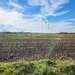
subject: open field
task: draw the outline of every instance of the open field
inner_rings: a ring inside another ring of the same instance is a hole
[[[75,75],[75,34],[46,34],[30,33],[24,34],[26,33],[16,33],[18,34],[11,33],[13,34],[9,33],[0,33],[0,75]]]
[[[21,33],[16,33],[18,34],[11,33],[13,34],[7,33],[2,34],[4,33],[0,34],[0,61],[21,61],[25,60],[28,61],[40,59],[46,58],[50,58],[52,57],[61,59],[68,58],[74,59],[75,57],[75,34],[40,34],[32,33],[34,34],[28,33],[27,34]]]
[[[51,52],[54,48],[61,40],[61,39],[63,36],[59,34],[0,34],[0,54],[1,52],[0,57],[0,61],[14,61],[27,60],[27,61],[39,59],[44,58],[46,58],[50,56]]]

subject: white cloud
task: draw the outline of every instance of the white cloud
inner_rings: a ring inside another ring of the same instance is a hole
[[[41,20],[41,18],[39,21],[37,16],[36,19],[34,15],[32,19],[27,18],[29,19],[25,18],[29,16],[24,14],[23,14],[14,10],[11,10],[9,11],[2,8],[0,8],[0,26],[4,25],[3,26],[4,28],[2,30],[11,31],[24,31],[37,32],[42,32],[42,25],[44,25],[44,24]],[[45,29],[44,32],[46,32]],[[1,29],[0,30],[1,32]]]
[[[74,28],[75,30],[75,23],[73,21],[63,20],[55,23],[51,23],[51,28],[50,26],[51,30],[50,32],[56,32],[54,33],[61,32],[75,32]]]
[[[60,16],[65,14],[69,12],[69,10],[65,11],[62,11],[51,15],[54,16]]]
[[[60,21],[59,24],[61,26],[66,26],[64,27],[69,26],[70,26],[74,24],[73,22],[67,21]]]
[[[63,5],[69,2],[69,0],[28,0],[28,4],[32,6],[41,6],[40,12],[41,10],[41,15],[48,16],[60,16],[65,14],[69,12],[69,10],[64,11],[64,10],[61,12],[56,13],[56,11],[63,7]]]
[[[63,20],[59,22],[55,23],[43,23],[45,22],[41,20],[43,19],[40,19],[44,17],[41,15],[35,15],[31,18],[33,19],[28,19],[25,17],[29,16],[16,11],[8,11],[1,8],[0,9],[0,24],[3,25],[1,24],[6,25],[4,28],[5,30],[12,31],[24,31],[29,32],[27,31],[34,32],[45,32],[43,33],[50,32],[60,32],[64,30],[64,31],[68,31],[66,30],[69,29],[73,27],[73,28],[75,27],[71,25],[73,25],[73,22],[69,22],[68,20],[64,21]],[[73,20],[72,18],[71,20]],[[10,27],[12,28],[9,28]]]
[[[25,20],[22,18],[24,15],[23,14],[16,11],[8,11],[3,9],[0,9],[0,24],[8,24],[8,25],[15,24],[16,25],[16,24],[20,24],[21,23],[21,20],[22,22]],[[23,21],[22,20],[23,20]]]
[[[34,13],[36,14],[30,16],[29,14],[23,14],[23,13],[16,10],[20,10],[24,10],[22,9],[27,10],[23,8],[26,8],[24,7],[23,7],[17,3],[15,2],[13,2],[9,0],[9,1],[8,5],[13,7],[14,9],[15,7],[15,10],[11,9],[11,10],[2,9],[4,8],[0,7],[0,24],[2,25],[6,25],[5,28],[6,30],[11,31],[25,31],[29,32],[27,31],[34,32],[45,32],[43,33],[50,32],[58,32],[65,31],[69,31],[68,29],[72,28],[73,27],[75,28],[73,25],[72,27],[73,23],[74,22],[70,22],[75,20],[75,19],[71,19],[63,21],[62,21],[55,23],[44,23],[43,17],[46,21],[46,17],[49,16],[60,16],[65,14],[69,12],[69,10],[64,10],[60,12],[56,12],[58,13],[55,12],[64,6],[62,5],[69,2],[69,0],[28,0],[29,5],[34,6],[41,6],[41,8],[39,14]],[[30,17],[32,18],[27,18]]]
[[[17,3],[10,0],[9,1],[7,4],[10,6],[11,6],[16,9],[20,9],[20,10],[25,8],[22,7],[24,6],[22,6]]]
[[[46,0],[28,0],[28,4],[32,6],[43,6],[47,4]]]
[[[0,8],[0,24],[5,24],[12,25],[10,24],[17,25],[15,24],[19,25],[26,24],[24,23],[36,21],[37,22],[41,22],[42,20],[42,18],[47,18],[45,17],[50,15],[53,16],[59,16],[69,12],[70,11],[64,11],[56,13],[54,12],[57,10],[62,7],[62,5],[68,2],[68,0],[28,0],[29,5],[34,6],[39,6],[40,4],[41,7],[40,12],[41,13],[32,15],[31,14],[32,19],[26,19],[28,18],[26,17],[31,15],[24,14],[23,14],[20,12],[19,12],[16,10],[11,9],[10,11],[8,10],[6,10],[1,7]],[[10,0],[9,1],[8,5],[14,7],[16,9],[20,9],[18,10],[24,9],[25,11],[24,7],[23,7],[17,3]]]
[[[70,21],[75,21],[75,18],[70,18],[72,19],[67,19]]]

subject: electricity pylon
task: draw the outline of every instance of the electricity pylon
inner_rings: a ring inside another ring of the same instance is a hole
[[[42,18],[43,22],[44,20],[43,25],[44,25],[46,26],[49,32],[50,32],[50,24],[46,18]],[[43,26],[42,27],[42,32],[43,30]]]

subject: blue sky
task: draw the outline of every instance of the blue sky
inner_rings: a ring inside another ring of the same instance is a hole
[[[54,32],[52,33],[61,32],[75,32],[75,0],[0,0],[0,29],[1,33],[3,31],[18,32],[35,32],[42,33],[40,32],[45,33],[50,33]]]

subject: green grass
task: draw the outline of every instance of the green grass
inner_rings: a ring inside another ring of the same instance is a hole
[[[42,60],[27,62],[23,62],[19,63],[19,62],[14,63],[6,62],[7,63],[1,62],[0,65],[0,75],[75,75],[75,62],[74,61],[66,60],[61,61],[63,60],[56,60],[50,59],[52,60],[48,59],[44,59]]]

